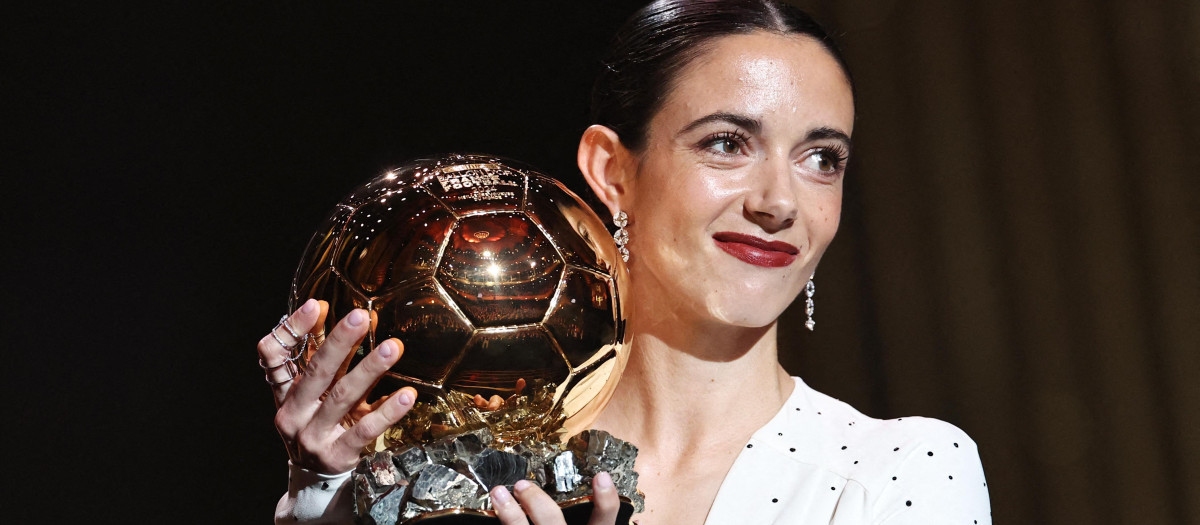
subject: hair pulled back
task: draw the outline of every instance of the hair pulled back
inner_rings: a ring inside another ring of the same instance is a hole
[[[719,37],[765,31],[780,34],[796,34],[809,36],[823,45],[840,65],[848,80],[850,75],[842,54],[826,31],[806,13],[790,6],[770,0],[658,0],[642,8],[625,23],[615,36],[593,88],[591,106],[592,123],[604,125],[615,131],[626,148],[637,151],[644,147],[649,123],[672,88],[674,79],[683,68],[706,50],[706,46]]]

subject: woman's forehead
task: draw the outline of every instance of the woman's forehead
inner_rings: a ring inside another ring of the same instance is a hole
[[[840,127],[848,134],[853,123],[853,98],[850,84],[839,64],[819,42],[804,35],[782,35],[764,32],[722,37],[706,46],[702,54],[680,71],[660,110],[670,120],[684,119],[717,111],[732,112],[766,120],[775,117],[801,118],[823,120],[823,125]]]

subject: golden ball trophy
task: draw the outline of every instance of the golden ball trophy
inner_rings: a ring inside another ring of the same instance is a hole
[[[611,395],[629,354],[621,292],[627,289],[627,272],[610,232],[589,207],[557,181],[518,163],[489,156],[457,154],[411,162],[362,185],[338,205],[311,239],[294,278],[290,300],[293,310],[310,297],[328,301],[327,328],[356,307],[371,313],[372,327],[347,364],[350,369],[378,343],[394,336],[404,343],[404,355],[368,395],[367,403],[406,385],[420,392],[412,411],[365,451],[352,477],[358,521],[370,524],[498,523],[487,492],[496,484],[509,487],[523,478],[540,486],[562,506],[569,523],[586,523],[590,510],[591,477],[601,471],[610,473],[622,501],[621,523],[642,506],[634,465],[637,448],[602,431],[586,429]],[[300,350],[302,365],[322,341],[311,337]]]

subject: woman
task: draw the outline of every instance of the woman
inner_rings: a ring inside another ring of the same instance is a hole
[[[646,511],[634,518],[640,523],[990,523],[986,486],[973,441],[952,425],[920,418],[874,420],[788,376],[777,361],[777,319],[805,288],[838,227],[844,171],[854,120],[853,89],[841,57],[821,28],[805,15],[766,0],[705,2],[677,0],[656,2],[635,15],[620,32],[592,97],[595,123],[581,136],[578,164],[596,198],[613,214],[628,216],[631,286],[628,296],[632,354],[618,388],[594,425],[638,445],[639,488],[646,494]],[[348,430],[339,425],[378,376],[400,358],[401,346],[394,339],[383,344],[334,385],[334,370],[366,331],[368,315],[356,310],[335,326],[301,378],[289,382],[285,367],[268,371],[280,407],[275,422],[289,449],[292,467],[290,488],[278,507],[277,521],[348,522],[348,494],[343,483],[363,446],[405,415],[417,393],[405,388],[378,404]],[[490,495],[502,523],[554,524],[563,521],[555,503],[535,486],[519,482],[514,495],[497,486]],[[279,367],[294,336],[316,325],[321,305],[311,300],[258,344],[264,367]],[[594,524],[613,523],[617,496],[606,476],[596,476]]]

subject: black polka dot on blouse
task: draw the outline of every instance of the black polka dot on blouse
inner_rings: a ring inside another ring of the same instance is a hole
[[[906,506],[912,507],[912,502],[913,501],[910,500],[906,501]]]

